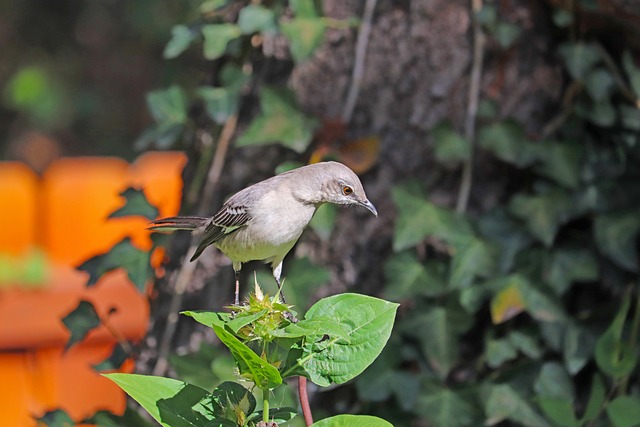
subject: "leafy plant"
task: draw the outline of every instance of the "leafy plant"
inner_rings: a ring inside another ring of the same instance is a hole
[[[342,294],[320,300],[310,308],[301,321],[291,321],[291,307],[281,303],[278,297],[270,298],[262,293],[256,283],[256,292],[249,297],[248,304],[232,307],[234,314],[207,312],[184,312],[184,314],[213,329],[220,341],[230,350],[241,378],[253,384],[251,388],[261,392],[262,404],[260,410],[250,390],[235,382],[223,382],[211,392],[192,384],[169,378],[128,374],[106,374],[140,404],[163,426],[174,427],[199,425],[248,426],[286,423],[296,415],[296,408],[271,408],[270,397],[273,390],[281,386],[288,377],[303,375],[320,386],[345,383],[360,374],[379,354],[390,336],[394,321],[397,304],[358,294]],[[391,425],[377,417],[346,415],[323,420],[312,425],[319,426],[363,425],[374,426],[386,426]]]

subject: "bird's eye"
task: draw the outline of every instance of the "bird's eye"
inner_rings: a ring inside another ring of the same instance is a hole
[[[351,187],[347,186],[343,186],[342,189],[343,194],[346,196],[348,196],[352,194],[353,193],[353,189]]]

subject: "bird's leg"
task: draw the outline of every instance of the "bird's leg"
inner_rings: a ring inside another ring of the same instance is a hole
[[[234,302],[235,306],[239,306],[239,293],[240,291],[239,276],[241,268],[241,263],[235,263],[234,261],[233,266],[235,277],[235,298]]]
[[[283,263],[281,260],[280,263],[276,265],[273,269],[273,276],[276,282],[278,287],[278,291],[283,304],[287,304],[282,290],[281,277],[282,267]]]

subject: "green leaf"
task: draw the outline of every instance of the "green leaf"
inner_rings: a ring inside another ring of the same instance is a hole
[[[325,203],[317,209],[309,225],[320,238],[324,241],[328,241],[334,228],[337,212],[337,207],[333,204]]]
[[[548,362],[543,365],[534,384],[534,389],[537,394],[544,397],[562,398],[566,399],[570,402],[575,399],[575,394],[572,381],[571,379],[561,364],[556,362]]]
[[[65,350],[68,349],[76,343],[82,341],[90,331],[100,326],[100,319],[92,303],[85,300],[81,300],[77,307],[63,318],[62,321],[66,328],[70,331],[71,335],[65,346]]]
[[[504,22],[500,22],[494,27],[492,34],[493,36],[504,49],[511,47],[520,35],[522,31],[520,27],[514,24]]]
[[[165,427],[192,427],[217,426],[232,427],[236,425],[230,422],[212,423],[215,417],[212,411],[212,395],[202,388],[173,379],[161,377],[130,374],[113,373],[103,375],[113,381],[135,400],[157,421]]]
[[[537,337],[532,336],[526,333],[517,330],[514,330],[508,335],[508,339],[515,348],[524,354],[531,359],[538,359],[543,355],[543,351]]]
[[[282,384],[282,378],[277,368],[270,364],[259,356],[233,335],[220,326],[214,325],[213,328],[219,339],[229,348],[235,359],[241,374],[251,380],[262,390],[270,390]]]
[[[158,209],[149,203],[143,191],[131,187],[120,193],[120,196],[125,198],[125,204],[120,208],[109,215],[109,218],[117,218],[129,216],[141,216],[150,220],[157,218],[158,214]]]
[[[343,325],[336,322],[334,318],[326,317],[327,318],[318,317],[311,319],[303,319],[296,323],[292,323],[288,325],[283,329],[275,330],[274,336],[286,338],[313,337],[322,337],[326,334],[329,338],[342,340],[348,343],[351,341],[350,336],[350,329]]]
[[[534,410],[528,401],[518,394],[512,386],[507,384],[492,385],[485,406],[485,411],[487,418],[484,425],[493,425],[509,419],[519,425],[530,427],[551,427],[549,423]]]
[[[594,255],[590,249],[582,248],[560,248],[552,252],[546,267],[545,282],[559,295],[564,294],[574,282],[586,282],[598,280],[598,264]]]
[[[576,43],[566,43],[561,46],[559,51],[565,62],[570,75],[577,80],[585,80],[588,74],[600,60],[600,56],[596,48],[591,44],[580,42]]]
[[[270,408],[269,413],[269,420],[274,423],[282,424],[287,422],[293,419],[298,415],[298,411],[296,408],[282,407],[278,407],[274,408]],[[263,418],[263,412],[262,410],[256,411],[247,418],[247,421],[255,423],[258,425]]]
[[[108,358],[97,364],[93,365],[93,367],[96,371],[100,371],[115,370],[119,369],[128,357],[130,356],[119,343],[115,343],[112,353],[108,357]]]
[[[441,379],[445,378],[458,361],[459,355],[459,342],[458,337],[469,329],[472,325],[472,318],[460,308],[454,307],[432,307],[415,316],[403,324],[403,331],[419,340],[422,349],[430,366]]]
[[[215,87],[202,87],[197,90],[197,95],[204,101],[206,110],[209,117],[215,122],[219,124],[224,124],[229,118],[231,116],[237,112],[238,106],[238,97],[225,88]]]
[[[171,38],[165,47],[163,54],[163,58],[170,59],[177,57],[187,49],[196,38],[197,34],[185,25],[180,24],[173,27],[171,31]]]
[[[637,66],[636,68],[633,57],[628,49],[622,54],[622,61],[623,67],[629,79],[632,88],[637,98],[640,98],[640,70]]]
[[[636,247],[636,238],[640,230],[640,217],[637,212],[633,211],[627,212],[620,212],[598,215],[595,219],[594,225],[596,242],[600,251],[621,267],[634,272],[638,271],[638,253]]]
[[[595,335],[588,329],[578,325],[576,322],[570,322],[567,326],[563,339],[563,346],[562,353],[564,357],[564,363],[567,370],[570,374],[574,375],[584,368],[584,366],[592,360],[596,339]]]
[[[313,134],[313,130],[317,124],[316,120],[309,118],[298,109],[292,91],[263,87],[260,96],[260,102],[262,114],[255,118],[244,133],[236,141],[237,146],[261,145],[275,143],[279,143],[299,153],[304,152],[311,141]]]
[[[598,102],[608,100],[615,86],[615,82],[609,71],[604,68],[596,68],[587,73],[585,84],[585,89],[594,101]]]
[[[431,132],[434,139],[434,153],[438,162],[460,162],[468,159],[471,154],[471,145],[468,140],[457,133],[449,123],[442,123],[433,128]]]
[[[609,403],[606,408],[607,414],[615,427],[635,427],[640,425],[640,399],[636,396],[619,396]]]
[[[538,239],[548,247],[552,245],[559,227],[571,219],[575,212],[575,206],[569,194],[560,189],[555,188],[540,194],[532,195],[516,194],[509,203],[509,212],[524,222],[531,235]]]
[[[591,390],[588,402],[582,418],[582,424],[589,422],[595,419],[600,413],[606,397],[606,391],[603,379],[597,372],[593,377],[591,385]]]
[[[275,16],[273,11],[261,5],[250,4],[240,10],[238,20],[238,25],[242,34],[251,34],[256,32],[267,33],[274,33],[276,30]]]
[[[101,276],[110,271],[120,268],[125,269],[129,278],[140,292],[144,291],[146,283],[152,276],[152,270],[150,264],[150,253],[145,251],[140,250],[133,246],[129,238],[125,238],[113,247],[105,254],[96,256],[88,260],[78,267],[79,270],[89,273],[89,279],[86,286],[93,286]]]
[[[214,325],[220,327],[224,327],[229,320],[229,315],[224,313],[219,313],[207,311],[184,311],[180,313],[182,314],[191,317],[198,322],[208,327],[213,328]]]
[[[626,105],[622,104],[618,106],[621,119],[622,123],[625,128],[630,129],[636,131],[640,131],[640,110],[636,107],[630,107]]]
[[[213,412],[217,418],[222,418],[233,422],[236,426],[240,420],[245,419],[254,412],[256,405],[256,401],[254,395],[248,389],[235,382],[227,381],[222,383],[212,391],[212,406]],[[244,416],[238,417],[239,412]]]
[[[77,425],[64,410],[59,409],[51,411],[44,414],[42,417],[38,418],[39,423],[43,423],[45,425],[49,427],[74,427]]]
[[[418,260],[414,252],[405,251],[391,256],[384,265],[384,272],[387,283],[385,291],[385,297],[395,300],[400,300],[408,298],[414,298],[419,295],[428,296],[438,296],[443,294],[447,291],[447,287],[444,277],[444,272],[441,267],[444,267],[442,263],[434,263],[424,264]],[[439,267],[441,271],[437,271]]]
[[[525,248],[531,246],[532,238],[521,225],[502,208],[491,210],[483,215],[478,222],[478,228],[483,237],[492,241],[500,248],[500,255],[498,258],[498,270],[504,273],[510,271],[513,265],[517,254]]]
[[[316,49],[323,42],[326,25],[324,21],[320,18],[297,18],[287,22],[280,23],[282,33],[288,39],[290,46],[291,54],[296,64],[300,64],[311,57]]]
[[[615,109],[609,99],[599,101],[581,100],[576,104],[575,111],[578,116],[584,118],[601,127],[607,127],[612,126],[616,123],[617,114]]]
[[[636,359],[634,347],[628,343],[623,341],[623,333],[624,325],[630,306],[630,299],[626,297],[613,321],[607,330],[598,338],[595,349],[595,359],[598,366],[604,373],[615,380],[618,380],[630,374],[636,366]]]
[[[535,171],[542,175],[550,178],[562,185],[568,188],[573,189],[577,188],[580,182],[581,172],[584,161],[584,145],[576,142],[545,141],[539,144],[540,148],[538,158],[541,161],[534,166]]]
[[[147,94],[146,99],[147,105],[156,123],[161,123],[169,125],[184,124],[187,120],[187,104],[186,97],[182,89],[177,86],[172,86],[168,88],[152,91]]]
[[[489,277],[495,270],[498,260],[497,251],[494,246],[479,238],[473,237],[466,242],[457,244],[455,252],[453,256],[450,269],[449,284],[452,289],[458,289],[465,288],[471,285],[476,277]]]
[[[463,217],[448,209],[437,206],[427,201],[419,186],[412,181],[392,188],[392,197],[399,214],[395,224],[393,247],[394,251],[398,252],[416,245],[429,236],[433,236],[443,240],[452,245],[465,244],[474,233],[468,221]]]
[[[312,427],[394,427],[389,422],[377,417],[365,415],[339,415],[323,419],[312,424]]]
[[[486,344],[486,348],[485,352],[486,358],[486,362],[489,367],[494,369],[499,367],[506,362],[513,360],[517,357],[517,351],[513,345],[508,339],[503,338],[501,339],[489,339]]]
[[[105,410],[99,411],[94,414],[88,419],[83,421],[83,423],[95,425],[99,427],[120,427],[124,426],[129,427],[153,427],[157,424],[152,424],[151,421],[144,417],[137,411],[128,406],[123,415],[117,415]]]
[[[309,320],[331,318],[346,329],[350,338],[348,342],[344,339],[334,338],[306,344],[304,351],[304,355],[300,362],[302,367],[313,382],[321,386],[328,386],[332,383],[341,384],[357,376],[376,359],[384,347],[391,333],[398,304],[363,295],[346,293],[322,299],[312,306],[304,317]]]
[[[417,407],[417,411],[430,425],[444,427],[462,427],[483,424],[477,419],[475,408],[463,397],[461,392],[453,390],[449,388],[435,385],[428,388],[419,398]]]
[[[545,415],[559,427],[580,427],[583,425],[577,419],[574,412],[572,401],[566,398],[542,396],[536,398],[539,405]]]
[[[153,125],[146,129],[140,137],[136,140],[134,146],[138,151],[147,150],[152,146],[156,148],[165,150],[171,148],[182,136],[186,128],[186,125],[182,123],[171,123],[167,122]]]
[[[241,36],[242,34],[240,27],[234,24],[226,23],[221,24],[209,24],[202,26],[201,31],[204,37],[203,54],[207,60],[214,60],[224,55],[229,42]]]
[[[509,120],[492,124],[481,128],[478,133],[478,144],[482,147],[492,152],[496,157],[505,162],[522,168],[531,165],[538,159],[539,147],[528,140],[521,125],[515,121]]]
[[[293,11],[296,16],[302,18],[315,18],[319,16],[314,3],[314,0],[290,0],[289,4]]]

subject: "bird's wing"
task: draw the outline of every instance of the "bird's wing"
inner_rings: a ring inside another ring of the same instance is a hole
[[[233,203],[229,201],[215,214],[203,232],[197,248],[191,259],[192,261],[198,257],[206,247],[216,242],[225,236],[246,225],[251,218],[248,211],[248,207],[243,205]]]

